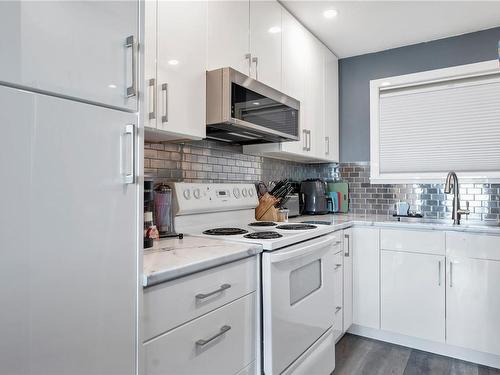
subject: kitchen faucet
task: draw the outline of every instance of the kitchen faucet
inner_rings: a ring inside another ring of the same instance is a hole
[[[450,193],[454,195],[453,201],[453,205],[452,218],[454,220],[453,224],[459,225],[460,223],[461,214],[470,215],[469,204],[468,200],[466,203],[467,209],[460,209],[459,189],[458,178],[455,172],[450,171],[447,176],[444,191],[446,194],[450,194]]]

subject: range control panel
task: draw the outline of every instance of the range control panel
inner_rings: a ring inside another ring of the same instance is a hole
[[[257,191],[253,184],[241,184],[223,183],[217,184],[195,183],[187,183],[179,182],[174,184],[174,190],[177,215],[225,211],[254,208],[258,205]]]

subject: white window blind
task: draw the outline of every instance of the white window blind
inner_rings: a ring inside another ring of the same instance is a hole
[[[446,172],[452,170],[459,172],[500,171],[500,74],[451,80],[438,83],[423,84],[380,91],[379,112],[379,163],[380,173],[417,173]]]

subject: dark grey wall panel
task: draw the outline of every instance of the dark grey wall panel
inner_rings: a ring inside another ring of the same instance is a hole
[[[478,62],[498,58],[497,48],[500,37],[500,27],[491,29],[409,46],[339,60],[340,108],[340,162],[370,161],[369,120],[369,81],[374,79]]]

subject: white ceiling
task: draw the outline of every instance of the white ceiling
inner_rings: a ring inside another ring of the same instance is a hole
[[[500,26],[500,1],[326,1],[282,0],[282,4],[333,51],[341,58],[364,54],[388,49],[447,37]],[[338,17],[331,19],[323,18],[323,11],[332,8],[338,10]]]

